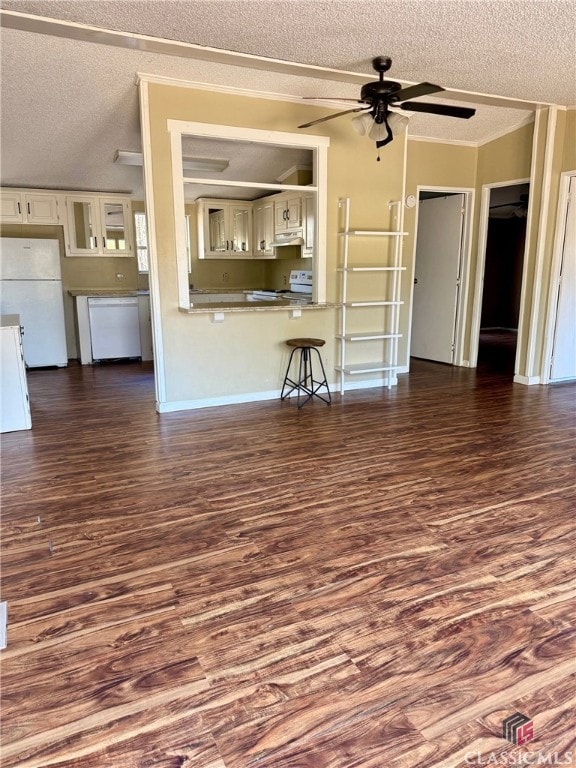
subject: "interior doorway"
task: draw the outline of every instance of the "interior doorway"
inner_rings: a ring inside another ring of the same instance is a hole
[[[476,363],[489,368],[493,371],[513,377],[515,370],[527,220],[529,197],[529,183],[521,182],[488,188],[485,225],[485,241],[479,313]]]
[[[473,191],[466,189],[419,188],[414,257],[414,279],[413,284],[410,353],[413,357],[449,364],[462,365],[464,290],[470,254],[471,216]]]

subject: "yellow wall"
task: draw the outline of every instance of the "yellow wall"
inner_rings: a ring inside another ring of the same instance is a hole
[[[253,312],[245,314],[228,314],[223,324],[212,323],[209,315],[188,315],[178,311],[178,300],[169,137],[166,128],[166,119],[204,122],[297,133],[296,125],[329,113],[320,107],[224,94],[151,83],[149,87],[150,136],[152,156],[153,198],[157,240],[156,245],[166,378],[167,402],[177,402],[269,391],[280,386],[285,358],[284,338],[297,335],[324,335],[327,343],[323,350],[329,378],[334,378],[337,313],[335,309],[303,311],[303,320],[289,319],[288,312]],[[347,196],[352,199],[354,228],[388,228],[389,222],[388,201],[401,199],[404,161],[404,142],[395,141],[381,152],[382,161],[377,164],[374,144],[354,132],[349,120],[345,118],[320,125],[308,131],[328,136],[331,142],[328,153],[327,294],[329,302],[338,298],[337,257],[338,198]]]
[[[477,159],[478,151],[476,147],[414,140],[408,140],[408,150],[406,184],[406,194],[418,195],[417,187],[438,187],[444,189],[474,189],[476,185]],[[411,302],[414,271],[416,208],[405,208],[405,221],[404,228],[409,234],[405,240],[404,263],[407,267],[406,278],[403,282],[403,297],[404,303],[402,310],[403,324],[408,322]],[[402,364],[407,365],[408,338],[403,338],[400,344],[400,360]]]

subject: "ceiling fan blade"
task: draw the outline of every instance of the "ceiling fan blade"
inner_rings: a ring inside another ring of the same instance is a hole
[[[462,107],[420,102],[405,102],[397,106],[403,110],[427,113],[459,118],[468,119],[477,113],[475,109],[471,108]]]
[[[396,102],[421,97],[446,90],[443,87],[426,82],[407,87],[393,94],[393,101]]]
[[[307,123],[302,125],[298,126],[298,128],[307,128],[323,122],[328,121],[343,115],[355,112],[365,111],[372,108],[368,106],[366,107],[360,107],[336,113]]]

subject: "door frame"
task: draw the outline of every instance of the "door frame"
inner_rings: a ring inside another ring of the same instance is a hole
[[[474,286],[474,293],[472,301],[472,318],[469,349],[469,367],[476,367],[478,358],[481,317],[485,267],[488,238],[489,208],[492,189],[531,183],[530,177],[516,180],[510,180],[482,185],[480,211],[478,229],[478,241],[476,271]],[[518,355],[521,347],[520,340],[521,330],[519,326],[519,332],[516,352],[515,371],[517,370]],[[526,251],[528,243],[527,238],[523,256],[525,263]],[[525,275],[525,270],[523,270],[522,282],[524,285]]]
[[[545,323],[544,346],[542,361],[541,384],[548,384],[551,380],[551,369],[556,323],[560,274],[562,262],[567,221],[570,183],[572,178],[576,179],[576,170],[561,172],[555,231]]]
[[[412,257],[412,277],[415,273],[418,236],[418,227],[420,192],[428,192],[445,193],[446,195],[463,194],[464,198],[464,209],[459,286],[456,311],[453,365],[464,366],[468,365],[463,356],[466,309],[468,299],[471,255],[472,251],[472,229],[475,198],[475,188],[465,187],[432,186],[432,185],[418,185],[416,190],[417,204],[415,216],[413,252]],[[414,283],[412,278],[410,289],[410,303],[408,327],[410,331],[410,335],[407,352],[409,361],[411,350],[411,338],[414,296]]]

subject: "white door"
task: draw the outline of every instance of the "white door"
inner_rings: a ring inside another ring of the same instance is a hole
[[[464,213],[464,194],[453,194],[448,196],[421,200],[419,204],[413,301],[413,309],[410,352],[412,356],[445,363],[453,363],[460,275]]]
[[[576,199],[576,176],[572,176],[570,182],[569,195],[566,216],[566,222],[556,316],[550,381],[556,381],[576,378]]]

